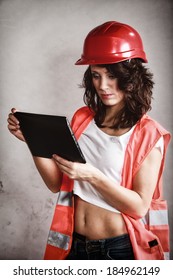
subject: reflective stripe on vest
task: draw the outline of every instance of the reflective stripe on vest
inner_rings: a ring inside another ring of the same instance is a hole
[[[52,246],[60,248],[66,250],[68,250],[70,240],[70,236],[57,232],[50,230],[49,233],[48,239],[47,243]]]
[[[146,225],[150,224],[150,226],[157,226],[168,225],[168,215],[167,210],[150,210],[149,216],[148,214],[144,217],[141,219],[144,224]]]
[[[72,207],[72,199],[73,193],[71,192],[64,191],[60,191],[59,194],[57,202],[58,205],[68,206]]]
[[[170,253],[168,252],[164,252],[164,256],[165,260],[169,260],[170,258]]]
[[[167,210],[151,210],[150,213],[150,218],[149,216],[150,221],[150,225],[168,225],[168,219]]]

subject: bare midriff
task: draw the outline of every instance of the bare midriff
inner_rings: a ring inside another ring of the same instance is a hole
[[[75,225],[74,230],[78,233],[84,235],[88,239],[103,239],[107,238],[116,237],[124,234],[128,232],[127,231],[124,220],[121,214],[122,213],[116,213],[89,203],[83,200],[79,197],[75,195]]]

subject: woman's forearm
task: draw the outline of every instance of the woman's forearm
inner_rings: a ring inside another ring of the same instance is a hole
[[[37,168],[37,169],[46,185],[51,191],[55,193],[59,191],[61,185],[62,179],[62,173],[59,169],[54,160],[52,159],[37,157],[33,157],[33,159]]]
[[[103,174],[101,173],[99,177],[97,177],[93,178],[90,182],[95,189],[103,196],[110,205],[114,207],[121,212],[122,212],[129,215],[136,219],[143,215],[144,208],[142,199],[138,193],[132,190],[130,190],[121,186],[117,185]]]

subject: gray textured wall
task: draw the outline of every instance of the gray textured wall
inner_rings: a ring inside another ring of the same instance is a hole
[[[165,0],[94,0],[72,0],[5,0],[0,2],[0,130],[0,259],[42,259],[48,232],[53,213],[56,195],[51,193],[45,186],[34,167],[30,154],[25,144],[17,140],[10,135],[6,127],[6,121],[9,110],[14,106],[22,110],[35,112],[66,115],[70,118],[75,110],[83,104],[82,98],[83,92],[78,88],[85,66],[74,66],[74,62],[80,57],[84,37],[93,27],[106,21],[113,20],[121,21],[131,25],[138,30],[143,39],[149,62],[149,66],[155,75],[155,84],[153,107],[151,115],[170,131],[173,132],[172,101],[173,97],[172,92],[173,85],[172,78],[172,35],[171,30],[172,6],[171,1]],[[165,196],[168,200],[170,210],[169,215],[171,229],[173,233],[173,197],[172,186],[173,178],[172,165],[173,161],[171,144],[168,152],[164,178],[165,186],[164,190]],[[171,245],[173,240],[171,236]]]

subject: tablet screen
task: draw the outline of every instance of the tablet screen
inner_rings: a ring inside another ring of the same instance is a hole
[[[33,156],[43,157],[48,158],[52,158],[52,154],[57,154],[63,158],[75,162],[86,163],[85,159],[80,148],[78,143],[72,131],[67,118],[63,116],[59,116],[39,114],[22,112],[15,112],[14,115],[18,119],[20,124],[20,128],[24,136],[30,150]]]

